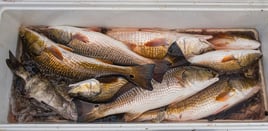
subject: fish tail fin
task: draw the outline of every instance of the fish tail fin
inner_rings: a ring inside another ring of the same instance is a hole
[[[154,110],[148,111],[142,114],[138,117],[133,120],[133,121],[140,122],[145,121],[160,122],[164,120],[165,118],[165,112],[161,109],[156,109],[158,110]]]
[[[174,42],[169,48],[167,53],[167,57],[169,60],[171,64],[170,68],[171,67],[176,67],[184,65],[189,65],[190,63],[185,57],[182,51],[178,45],[177,42]]]
[[[90,103],[84,102],[80,100],[74,100],[74,102],[76,106],[78,116],[77,121],[80,122],[90,122],[100,118],[104,117],[104,115],[102,111],[100,109],[101,107],[100,106],[102,105]]]
[[[153,77],[155,81],[156,79],[156,81],[161,83],[163,79],[163,77],[166,72],[169,68],[171,64],[169,61],[165,60],[159,60],[161,61],[155,60],[156,65],[154,70]]]
[[[170,68],[172,68],[184,65],[188,65],[190,64],[185,57],[182,51],[176,42],[175,40],[175,42],[171,44],[171,45],[168,49],[167,55],[165,59],[158,61],[154,61],[157,63],[154,71],[154,75],[153,78],[158,82],[162,82],[163,78],[164,75],[166,71]]]
[[[139,86],[147,90],[153,90],[152,84],[151,81],[153,77],[153,73],[155,66],[154,64],[148,64],[144,65],[138,66],[133,66],[132,69],[132,74],[128,76],[128,80],[129,79],[134,83]]]
[[[23,66],[18,60],[12,53],[13,52],[9,51],[9,57],[10,58],[6,59],[6,63],[8,67],[9,67],[12,72],[21,77],[24,78],[28,77],[29,75],[26,71]]]

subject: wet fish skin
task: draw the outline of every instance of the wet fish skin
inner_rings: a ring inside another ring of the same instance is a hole
[[[73,120],[77,120],[77,115],[76,108],[73,102],[70,102],[65,99],[59,94],[57,92],[55,89],[56,87],[53,86],[47,79],[43,78],[39,75],[35,75],[31,76],[31,74],[26,71],[22,65],[15,57],[11,52],[9,52],[10,54],[9,59],[5,60],[8,66],[14,74],[15,74],[21,78],[25,81],[25,86],[24,88],[26,92],[27,97],[32,98],[38,101],[38,102],[47,104],[50,108],[62,116],[67,119]]]
[[[56,44],[45,37],[25,27],[20,27],[20,36],[24,45],[34,61],[38,64],[40,70],[44,72],[48,72],[73,79],[79,80],[83,80],[95,77],[110,75],[121,75],[128,79],[128,80],[141,87],[150,90],[152,90],[151,80],[154,69],[155,64],[150,64],[138,66],[121,66],[113,65],[101,60],[92,58],[85,57],[71,52],[60,47]]]
[[[123,42],[130,47],[131,50],[147,58],[160,59],[164,58],[167,55],[168,49],[172,43],[177,42],[178,46],[180,47],[186,58],[187,58],[194,55],[200,54],[206,51],[208,51],[212,49],[211,44],[207,41],[205,40],[212,38],[212,36],[204,36],[202,37],[201,35],[197,36],[193,35],[180,33],[169,31],[146,30],[130,30],[124,29],[118,30],[111,30],[107,32],[107,36],[108,35],[118,40]]]
[[[209,51],[213,50],[213,48],[212,44],[205,39],[200,38],[193,36],[183,36],[179,37],[176,41],[176,42],[182,51],[185,57],[188,58],[189,58],[196,55],[202,54]]]
[[[90,57],[98,58],[108,60],[114,63],[114,64],[125,65],[138,65],[151,64],[155,63],[151,59],[145,58],[133,52],[125,45],[121,42],[113,39],[112,38],[101,33],[90,30],[87,30],[82,28],[78,28],[70,26],[49,26],[51,27],[43,28],[39,28],[35,29],[38,30],[53,40],[61,44],[63,44],[69,47],[75,52],[82,55]]]
[[[188,60],[191,64],[196,65],[208,67],[213,69],[219,72],[224,72],[222,73],[229,72],[236,72],[245,68],[257,61],[261,58],[262,54],[259,50],[218,50],[214,51],[211,51],[200,55],[194,56],[188,59]]]
[[[69,26],[49,26],[51,27],[39,28],[33,28],[36,30],[45,34],[52,39],[57,42],[61,42],[68,47],[64,47],[72,51],[85,56],[89,57],[98,58],[110,61],[114,64],[121,65],[134,65],[155,64],[154,73],[154,79],[159,82],[161,82],[164,74],[168,69],[171,63],[169,60],[163,59],[164,56],[168,56],[172,59],[179,58],[178,61],[171,61],[174,63],[177,63],[172,65],[182,65],[186,61],[183,53],[179,50],[177,54],[169,55],[168,48],[177,48],[173,46],[174,42],[166,38],[157,37],[157,38],[147,42],[145,46],[143,44],[136,47],[135,43],[130,45],[114,39],[104,34],[94,31],[91,29],[78,28]],[[150,55],[148,56],[154,55],[158,55],[155,57],[151,57],[147,58],[143,57],[143,53]],[[138,55],[137,52],[144,52]],[[132,51],[136,51],[136,53]],[[148,59],[153,58],[155,59]]]
[[[222,111],[226,110],[235,105],[249,98],[255,94],[259,91],[261,87],[257,80],[250,79],[244,78],[236,78],[232,79],[225,79],[221,80],[217,83],[207,88],[193,96],[180,102],[172,104],[165,109],[167,110],[154,110],[147,112],[143,114],[138,118],[134,121],[143,121],[154,120],[159,122],[163,120],[172,121],[185,121],[196,120],[212,115],[214,115]]]
[[[184,67],[180,67],[174,68],[168,71],[164,76],[163,82],[159,83],[154,81],[152,81],[154,89],[153,91],[147,91],[136,87],[126,92],[120,96],[112,102],[105,104],[101,104],[97,105],[90,111],[84,111],[89,108],[79,108],[77,112],[84,112],[79,115],[78,121],[89,122],[106,116],[115,114],[126,113],[124,120],[126,121],[130,121],[136,118],[142,113],[146,111],[164,106],[174,102],[182,100],[192,95],[214,83],[218,80],[218,74],[215,72],[206,68],[195,67],[189,66]],[[83,107],[80,103],[76,103],[79,107]],[[161,101],[158,100],[161,98]]]
[[[155,31],[135,31],[129,30],[131,31],[108,31],[107,34],[108,35],[117,40],[121,41],[131,48],[131,50],[145,57],[155,59],[161,59],[165,57],[167,53],[168,48],[171,44],[175,42],[176,38],[174,35],[169,34],[161,32]]]
[[[241,37],[237,36],[225,35],[219,35],[215,37],[212,39],[208,41],[212,43],[210,44],[213,44],[213,48],[217,50],[224,50],[228,49],[235,50],[240,50],[245,49],[243,50],[258,49],[260,46],[260,42],[246,38]]]
[[[95,79],[91,79],[73,84],[72,84],[68,86],[72,88],[73,89],[69,90],[69,94],[72,96],[81,98],[90,102],[104,102],[110,100],[119,90],[122,87],[126,84],[128,83],[128,81],[122,77],[112,76],[107,76],[109,77],[100,78],[97,80]]]

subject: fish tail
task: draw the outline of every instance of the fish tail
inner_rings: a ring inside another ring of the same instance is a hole
[[[171,63],[171,66],[169,67],[176,67],[184,65],[189,65],[190,63],[185,57],[182,51],[176,42],[174,42],[169,48],[167,53],[167,57]]]
[[[144,89],[149,90],[153,90],[152,84],[151,81],[153,77],[153,73],[155,66],[154,64],[145,64],[147,65],[136,66],[132,67],[132,73],[129,77],[128,75],[128,79],[134,83],[135,84],[143,88]]]
[[[8,67],[9,67],[12,72],[19,76],[23,78],[28,77],[29,75],[26,71],[23,66],[18,60],[12,53],[13,52],[9,51],[9,59],[6,59],[6,63]]]
[[[169,68],[172,68],[184,65],[189,65],[189,63],[184,56],[184,55],[180,48],[175,41],[169,48],[168,51],[167,55],[167,59],[160,60],[160,61],[155,60],[155,63],[157,63],[154,71],[154,75],[153,78],[158,82],[162,82],[163,78],[164,75]]]
[[[165,112],[161,109],[156,109],[158,110],[154,110],[148,111],[144,113],[132,121],[140,122],[145,121],[160,122],[164,120],[165,118]]]
[[[163,77],[166,72],[169,68],[171,64],[169,61],[163,60],[157,61],[159,60],[155,60],[156,65],[154,70],[153,77],[155,81],[156,79],[156,81],[161,83],[163,79]]]
[[[101,109],[100,105],[98,104],[89,103],[78,100],[74,100],[74,104],[75,103],[78,115],[77,121],[80,122],[90,122],[100,118],[104,117],[104,113]]]

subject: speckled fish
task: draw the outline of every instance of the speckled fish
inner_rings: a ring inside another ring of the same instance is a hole
[[[109,77],[95,79],[91,79],[72,84],[68,86],[72,88],[68,92],[70,96],[81,98],[88,101],[93,102],[104,102],[110,100],[119,90],[122,87],[126,84],[128,83],[128,81],[122,77],[109,76]]]
[[[197,65],[211,68],[216,70],[220,72],[235,72],[245,68],[257,61],[261,58],[262,54],[259,50],[216,50],[218,51],[213,51],[205,53],[200,55],[194,56],[188,59],[188,61],[194,65]]]
[[[229,49],[233,50],[250,49],[258,49],[260,46],[260,42],[246,38],[244,38],[236,36],[226,35],[219,35],[213,38],[214,39],[208,40],[213,44],[213,48],[217,50],[222,50]]]
[[[136,30],[130,30],[124,29],[126,30],[120,29],[122,30],[111,30],[107,32],[107,36],[108,35],[116,39],[123,42],[130,47],[131,50],[147,58],[160,59],[164,58],[167,55],[168,49],[172,43],[177,42],[182,51],[186,58],[192,55],[199,54],[212,49],[209,42],[205,40],[208,39],[212,38],[212,36],[206,36],[200,37],[202,36],[195,37],[194,35],[178,33],[170,31],[145,30],[140,31]]]
[[[151,60],[138,55],[130,50],[129,49],[128,47],[121,42],[113,39],[101,33],[89,30],[85,30],[85,29],[68,26],[49,26],[51,27],[43,28],[36,28],[42,32],[54,41],[67,46],[71,48],[74,52],[81,54],[85,56],[93,57],[107,60],[111,61],[116,64],[127,65],[139,65],[150,64],[155,63]]]
[[[174,102],[182,100],[202,90],[212,84],[218,81],[218,74],[211,70],[204,68],[189,66],[179,67],[171,69],[164,75],[163,83],[157,83],[159,82],[152,81],[154,89],[153,91],[149,91],[139,88],[133,88],[123,94],[117,98],[112,102],[104,104],[95,105],[93,109],[89,111],[84,111],[90,109],[85,106],[81,106],[82,103],[76,102],[77,107],[86,107],[78,109],[78,121],[85,121],[89,122],[107,116],[115,114],[126,113],[124,117],[124,121],[130,121],[134,119],[144,112],[153,109],[161,107],[169,104]],[[79,112],[84,112],[83,114],[79,113]]]
[[[46,78],[42,78],[39,74],[35,75],[31,75],[30,73],[26,71],[22,65],[15,57],[10,51],[9,53],[9,59],[6,60],[6,63],[13,73],[24,80],[25,81],[25,85],[24,90],[26,91],[26,95],[28,98],[32,98],[36,100],[41,103],[43,103],[47,105],[53,110],[59,114],[66,119],[75,120],[77,119],[77,114],[75,104],[63,98],[55,89],[56,87],[53,86]]]
[[[108,75],[119,75],[123,76],[132,82],[138,85],[143,88],[147,89],[152,90],[152,86],[151,83],[154,66],[153,64],[150,64],[138,66],[119,66],[110,64],[101,60],[87,57],[81,56],[59,47],[58,45],[51,41],[47,38],[25,27],[20,27],[20,35],[22,42],[25,47],[26,51],[30,54],[31,58],[37,63],[40,70],[46,72],[55,74],[61,76],[66,77],[77,80],[81,80]]]
[[[90,30],[87,30],[83,28],[79,28],[68,26],[51,26],[49,27],[42,27],[32,28],[43,33],[54,41],[64,45],[71,50],[76,53],[89,57],[98,58],[110,61],[114,64],[121,65],[138,65],[151,64],[155,64],[156,66],[154,73],[154,79],[161,83],[163,75],[168,68],[169,61],[163,60],[154,60],[143,57],[130,50],[128,46],[121,42],[101,33]],[[166,40],[163,39],[157,39],[150,42],[147,45],[158,46],[157,44],[162,44],[162,42]],[[180,57],[184,55],[181,53],[179,51],[176,55]],[[166,50],[164,55],[167,55],[168,49],[163,49]],[[143,50],[146,50],[150,52],[147,48]],[[184,60],[184,56],[180,58]],[[171,46],[172,49],[175,46]],[[169,46],[172,44],[170,42]]]
[[[257,80],[250,79],[244,78],[235,78],[233,79],[224,79],[213,85],[207,88],[193,96],[180,102],[172,104],[165,109],[159,110],[155,110],[149,111],[143,114],[138,118],[134,121],[145,121],[152,120],[156,122],[159,122],[163,120],[172,121],[184,121],[197,120],[208,116],[217,114],[249,98],[255,94],[259,91],[261,87]]]

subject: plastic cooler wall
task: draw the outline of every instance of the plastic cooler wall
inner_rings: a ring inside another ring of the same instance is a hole
[[[7,8],[2,10],[0,16],[0,71],[0,123],[4,124],[7,123],[7,116],[9,105],[9,99],[12,76],[11,72],[6,65],[5,60],[8,56],[8,51],[10,50],[15,53],[17,43],[18,27],[21,25],[65,25],[88,26],[104,26],[111,27],[109,26],[124,27],[151,27],[174,28],[256,28],[259,33],[260,40],[262,44],[263,59],[265,74],[268,74],[267,65],[268,67],[268,36],[268,11],[259,9],[254,10],[250,9],[240,10],[220,10],[215,9],[211,10],[206,10],[195,8],[191,9],[187,8],[172,8],[168,9],[156,8],[151,9],[141,8],[128,8],[126,9],[116,8],[54,8],[56,9],[42,7],[38,8],[30,7],[25,8]],[[268,80],[266,76],[265,80],[267,84]]]

